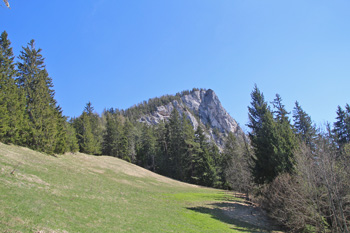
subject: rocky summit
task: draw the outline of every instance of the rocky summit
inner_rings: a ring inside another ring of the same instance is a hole
[[[223,107],[219,99],[213,90],[209,89],[208,90],[202,89],[201,90],[193,89],[192,91],[181,94],[180,97],[165,105],[157,106],[156,109],[149,114],[143,116],[138,120],[148,124],[155,125],[161,122],[168,120],[173,109],[176,108],[179,113],[186,116],[192,124],[195,130],[196,130],[199,125],[204,129],[210,141],[213,141],[221,149],[223,149],[225,136],[230,132],[234,133],[236,136],[245,135],[237,123],[228,113]]]

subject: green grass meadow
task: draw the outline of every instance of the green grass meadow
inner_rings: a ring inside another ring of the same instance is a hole
[[[0,232],[252,232],[261,230],[249,225],[230,219],[217,207],[223,200],[233,200],[233,195],[224,191],[194,186],[166,178],[116,158],[103,156],[92,156],[78,153],[62,155],[56,157],[43,154],[25,148],[0,144]]]

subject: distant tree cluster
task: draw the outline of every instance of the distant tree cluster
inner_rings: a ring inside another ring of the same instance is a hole
[[[191,123],[185,116],[181,116],[175,108],[171,114],[169,121],[161,123],[155,126],[148,125],[137,121],[129,120],[128,116],[125,111],[120,111],[112,108],[104,111],[101,117],[96,113],[93,112],[93,108],[90,101],[85,108],[81,116],[74,118],[71,122],[77,133],[80,151],[86,153],[100,155],[100,154],[114,156],[136,164],[163,175],[180,180],[196,184],[214,187],[223,187],[225,180],[224,174],[221,168],[223,163],[223,159],[216,145],[209,142],[202,128],[198,127],[196,132]]]
[[[62,114],[62,110],[55,100],[52,80],[49,76],[44,63],[44,59],[41,54],[41,49],[35,48],[35,41],[31,40],[26,47],[22,47],[22,50],[16,62],[8,35],[5,30],[1,35],[0,42],[0,142],[9,143],[26,146],[30,148],[50,154],[57,153],[63,153],[69,151],[75,151],[77,148],[74,129],[67,123],[66,119]]]

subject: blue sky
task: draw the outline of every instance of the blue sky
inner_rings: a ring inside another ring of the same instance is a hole
[[[195,87],[215,90],[226,110],[243,126],[248,122],[247,107],[250,103],[250,95],[255,83],[264,94],[267,101],[272,101],[276,93],[280,94],[287,109],[291,111],[296,100],[317,124],[335,121],[337,107],[350,103],[350,0],[295,0],[291,1],[271,0],[116,0],[78,0],[72,1],[40,0],[34,1],[10,0],[11,10],[0,6],[0,31],[7,31],[16,55],[32,39],[36,39],[36,46],[42,48],[48,71],[54,82],[57,100],[67,116],[79,116],[87,102],[91,101],[97,112],[101,113],[103,109],[112,107],[124,109],[150,98],[175,93]]]

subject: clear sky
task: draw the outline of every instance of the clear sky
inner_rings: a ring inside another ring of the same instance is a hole
[[[200,88],[212,89],[216,92],[224,107],[242,127],[248,122],[247,107],[250,103],[250,95],[255,83],[264,94],[267,101],[272,101],[276,93],[280,94],[287,109],[291,111],[296,100],[317,124],[335,121],[337,107],[350,102],[350,0],[344,0],[157,0],[80,0],[68,1],[46,0],[10,0],[11,10],[0,6],[0,31],[7,31],[16,55],[32,39],[36,39],[36,46],[43,49],[47,69],[54,82],[57,100],[67,116],[79,116],[90,100],[98,113],[109,107],[124,109],[150,98],[175,93],[195,87]]]

